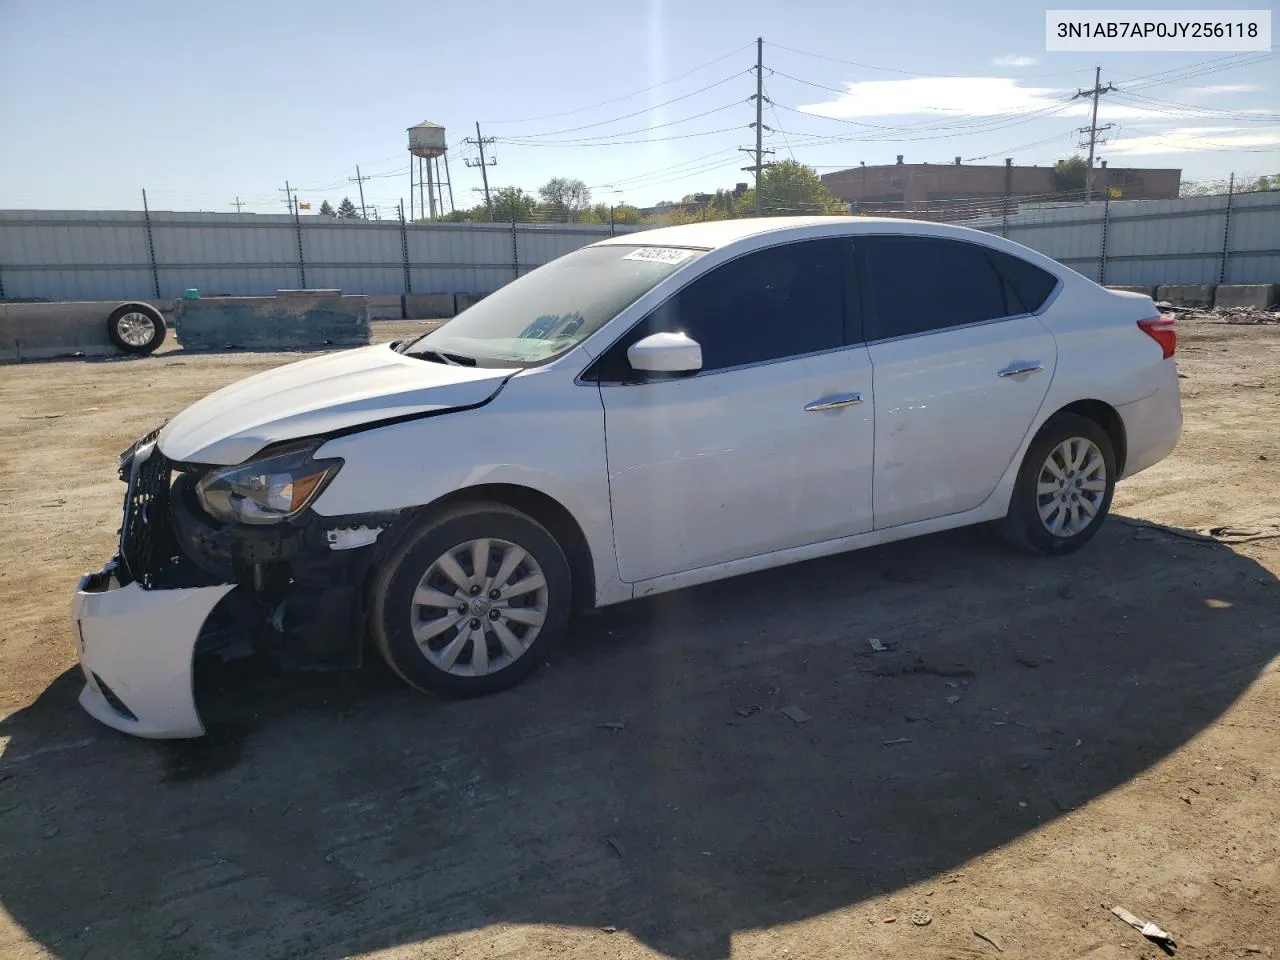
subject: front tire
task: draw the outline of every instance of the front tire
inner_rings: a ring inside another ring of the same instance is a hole
[[[1046,422],[1029,447],[1019,472],[1008,513],[999,528],[1004,535],[1021,547],[1051,555],[1064,555],[1080,548],[1096,535],[1110,509],[1116,478],[1116,459],[1110,438],[1096,422],[1077,414],[1059,413]]]
[[[534,670],[566,633],[572,601],[570,568],[562,548],[547,530],[527,515],[498,503],[462,504],[439,516],[424,519],[409,531],[375,576],[370,613],[372,638],[384,659],[401,678],[417,688],[466,695],[484,694],[510,687]]]

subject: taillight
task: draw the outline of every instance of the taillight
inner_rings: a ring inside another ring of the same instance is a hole
[[[1167,315],[1158,315],[1153,317],[1139,320],[1137,324],[1141,330],[1153,339],[1161,346],[1163,353],[1163,358],[1169,358],[1175,355],[1177,340],[1175,325],[1175,317]]]

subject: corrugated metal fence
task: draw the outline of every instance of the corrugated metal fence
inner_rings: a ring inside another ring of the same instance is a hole
[[[642,228],[560,224],[412,224],[253,214],[35,211],[0,211],[0,297],[61,299],[174,298],[191,286],[208,294],[261,295],[292,287],[332,288],[372,295],[410,292],[489,293],[519,274],[604,236]],[[1032,247],[1101,282],[1119,284],[1280,282],[1280,193],[1270,192],[1162,201],[1111,201],[1065,207],[1023,207],[1010,215],[963,222]]]
[[[1280,191],[1153,201],[1109,201],[1063,207],[1023,208],[1006,219],[992,217],[966,223],[1037,250],[1102,283],[1142,285],[1166,284],[1259,283],[1280,281]]]
[[[409,224],[281,215],[151,212],[0,211],[0,297],[64,299],[177,298],[189,287],[210,295],[268,295],[281,288],[337,288],[348,294],[385,294],[443,292],[487,293],[539,265],[611,234],[639,229],[627,226],[502,224]]]

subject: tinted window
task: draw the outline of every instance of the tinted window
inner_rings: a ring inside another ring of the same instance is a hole
[[[655,332],[682,331],[701,344],[704,372],[840,347],[844,339],[844,294],[850,244],[842,240],[818,240],[785,244],[747,255],[714,269],[666,301],[609,351],[592,374],[605,381],[621,381],[636,378],[625,358],[626,347]]]
[[[1011,308],[1010,312],[1034,312],[1040,309],[1056,286],[1059,279],[1052,274],[1018,257],[997,250],[987,250],[988,254],[998,270],[1005,279],[1012,295],[1010,305],[1020,307],[1016,311]]]
[[[876,237],[864,242],[866,268],[875,308],[868,320],[867,339],[875,340],[929,331],[935,329],[995,319],[1022,310],[1006,308],[1004,284],[983,247],[959,241],[903,237]]]

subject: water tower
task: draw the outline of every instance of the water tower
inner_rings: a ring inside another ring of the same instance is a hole
[[[446,132],[444,127],[427,121],[418,124],[408,128],[410,160],[410,220],[414,220],[414,163],[413,158],[417,158],[418,174],[418,206],[420,215],[429,215],[429,219],[435,220],[438,211],[444,212],[444,188],[448,186],[450,211],[454,208],[447,156]],[[444,178],[440,178],[439,159],[444,158]]]

